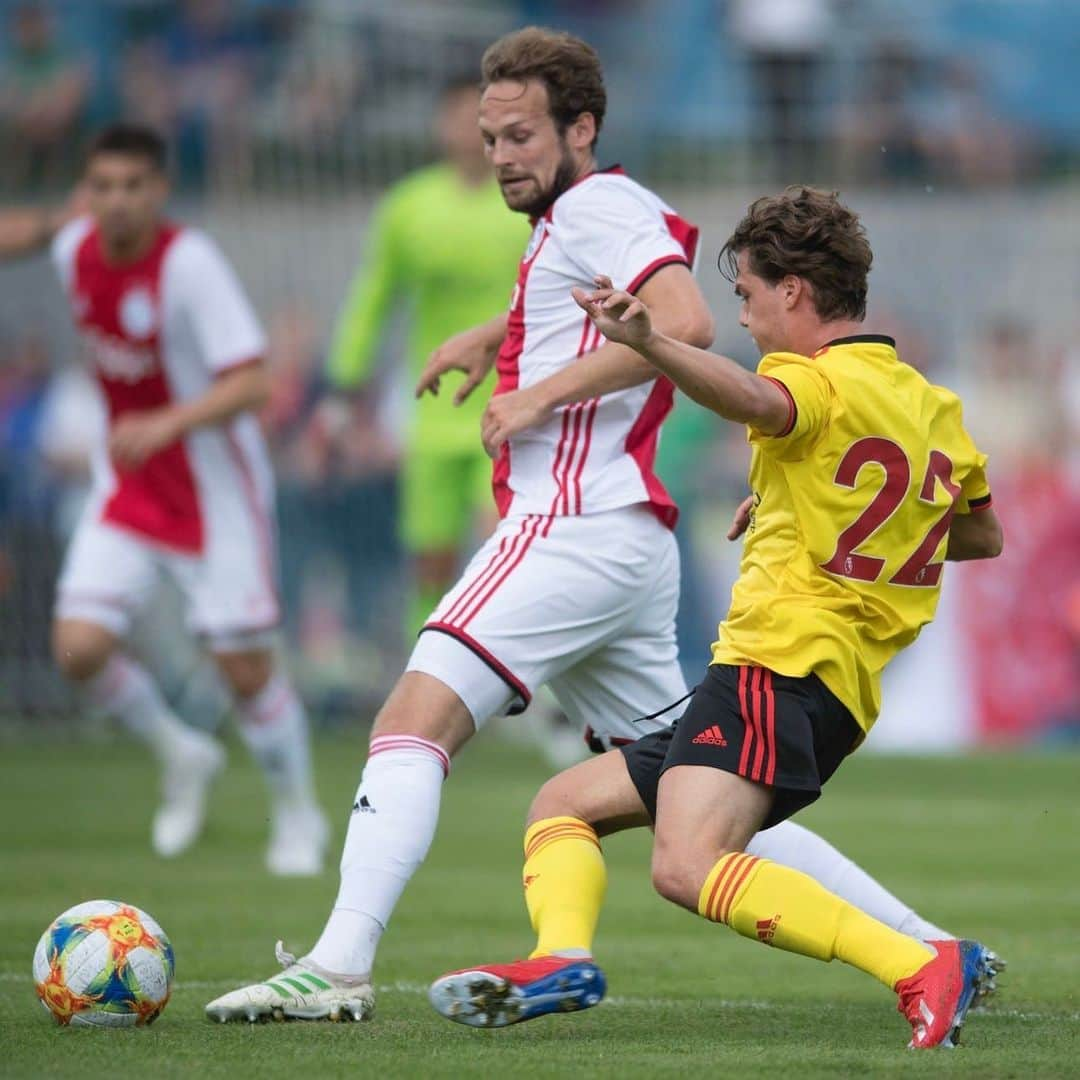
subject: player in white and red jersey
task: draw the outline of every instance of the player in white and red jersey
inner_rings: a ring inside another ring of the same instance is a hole
[[[234,273],[208,236],[162,217],[167,190],[164,143],[142,126],[119,125],[101,132],[89,151],[84,182],[87,213],[74,216],[15,210],[0,217],[0,254],[11,257],[48,244],[78,331],[83,357],[97,376],[108,414],[108,437],[94,454],[92,493],[72,540],[58,584],[54,628],[54,659],[91,708],[119,717],[151,746],[163,769],[163,800],[153,822],[153,843],[159,854],[172,857],[191,845],[202,825],[207,787],[225,759],[217,740],[184,725],[171,711],[148,672],[122,648],[134,615],[148,605],[162,572],[171,576],[186,596],[190,629],[204,639],[233,695],[241,733],[266,775],[274,803],[268,866],[277,873],[310,874],[320,869],[327,826],[314,798],[305,712],[273,652],[273,633],[280,617],[276,590],[272,473],[254,410],[266,399],[263,331]]]
[[[503,521],[426,623],[402,678],[377,716],[342,855],[340,892],[317,946],[301,960],[277,949],[285,974],[229,993],[207,1005],[207,1015],[222,1022],[280,1015],[301,1019],[366,1017],[374,1006],[370,975],[379,939],[406,884],[425,856],[435,831],[442,785],[453,755],[491,715],[523,708],[536,688],[548,682],[571,719],[587,729],[597,750],[663,728],[664,722],[650,718],[686,695],[674,639],[679,564],[672,532],[677,510],[652,470],[660,424],[672,405],[672,388],[630,349],[603,341],[569,293],[574,285],[590,288],[609,263],[618,282],[650,304],[666,333],[688,343],[712,341],[712,320],[691,273],[698,231],[620,170],[598,171],[593,150],[606,102],[599,60],[589,45],[571,36],[532,28],[500,39],[485,54],[480,126],[508,206],[535,219],[534,232],[521,263],[508,314],[451,340],[433,355],[419,388],[437,388],[440,373],[459,367],[468,375],[456,395],[460,400],[497,364],[500,382],[483,418],[483,441],[495,458],[495,496]],[[897,924],[918,917],[820,838],[792,823],[755,837],[756,852],[808,871]],[[944,932],[917,921],[908,928],[941,936]]]

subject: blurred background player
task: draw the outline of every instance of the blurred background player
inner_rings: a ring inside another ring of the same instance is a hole
[[[70,306],[85,359],[94,369],[106,404],[109,430],[93,461],[93,490],[70,545],[58,584],[53,633],[54,661],[78,689],[86,707],[118,718],[153,750],[162,770],[162,802],[153,820],[153,848],[165,858],[180,854],[197,838],[203,824],[208,786],[225,761],[217,740],[180,722],[147,670],[123,649],[133,618],[151,602],[161,575],[170,575],[186,598],[190,630],[204,640],[232,694],[241,735],[265,774],[273,805],[267,864],[273,873],[307,875],[320,870],[327,828],[313,791],[306,714],[274,652],[274,633],[280,614],[276,595],[272,474],[255,416],[267,393],[263,331],[235,275],[211,240],[201,232],[175,224],[162,215],[168,189],[165,144],[150,128],[120,124],[101,131],[89,146],[82,192],[88,213],[13,210],[0,214],[0,256],[11,258],[48,246]]]
[[[378,203],[366,240],[364,263],[352,282],[340,315],[329,358],[328,377],[335,389],[348,392],[366,384],[373,374],[380,342],[395,306],[404,301],[408,314],[406,352],[410,387],[435,349],[459,332],[491,319],[504,309],[528,231],[525,221],[506,208],[476,125],[481,92],[475,77],[460,77],[444,85],[434,125],[443,160],[403,178]],[[435,606],[454,580],[470,539],[489,534],[497,518],[491,490],[491,466],[478,437],[479,421],[494,383],[489,376],[477,387],[452,375],[447,381],[453,393],[418,398],[408,419],[399,482],[401,542],[411,561],[412,589],[405,627],[410,646]]]

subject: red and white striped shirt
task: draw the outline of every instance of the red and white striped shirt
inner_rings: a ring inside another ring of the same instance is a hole
[[[263,357],[265,335],[235,275],[211,239],[200,231],[162,223],[150,251],[134,262],[113,266],[105,257],[97,228],[90,218],[79,218],[65,226],[53,241],[52,256],[71,306],[85,357],[95,373],[104,396],[110,427],[121,415],[156,409],[175,401],[200,397],[223,370]],[[267,453],[255,416],[246,412],[219,426],[202,428],[150,457],[141,467],[121,471],[110,461],[103,441],[93,458],[94,496],[102,519],[175,550],[197,555],[204,552],[218,509],[242,499],[268,536],[274,486]]]
[[[679,216],[657,196],[617,169],[590,174],[561,195],[537,223],[521,263],[509,314],[507,334],[498,355],[496,395],[536,384],[598,348],[604,340],[569,294],[572,287],[594,288],[594,276],[606,273],[618,288],[636,292],[654,272],[669,264],[693,265],[699,230]],[[494,493],[500,514],[574,515],[610,510],[639,503],[648,504],[662,521],[673,528],[678,509],[653,471],[660,426],[672,407],[673,385],[663,376],[649,383],[562,407],[544,424],[517,434],[502,446],[494,468]]]

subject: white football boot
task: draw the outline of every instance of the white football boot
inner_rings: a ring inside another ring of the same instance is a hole
[[[266,856],[266,865],[271,873],[280,876],[317,876],[322,869],[330,832],[326,817],[315,803],[292,804],[281,802],[274,807],[270,840]]]
[[[161,857],[172,858],[187,850],[200,834],[205,823],[207,795],[212,781],[225,764],[226,752],[214,738],[200,731],[191,728],[171,752],[162,773],[162,801],[154,816],[152,826],[152,843],[154,851]]]
[[[233,1021],[258,1022],[269,1019],[280,1020],[287,1019],[345,1021],[371,1019],[375,1006],[374,993],[368,976],[349,977],[332,974],[305,959],[298,959],[284,950],[282,941],[278,941],[275,948],[276,958],[285,970],[264,982],[243,987],[217,998],[205,1007],[207,1017],[222,1023]]]

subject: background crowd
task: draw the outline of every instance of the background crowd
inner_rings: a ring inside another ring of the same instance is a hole
[[[321,717],[349,716],[379,698],[400,666],[404,566],[394,527],[404,384],[395,357],[401,334],[388,334],[381,380],[351,402],[352,422],[342,429],[325,421],[323,370],[335,313],[357,260],[373,202],[388,183],[431,158],[431,106],[443,80],[474,64],[485,42],[525,21],[564,26],[595,41],[608,70],[613,108],[600,149],[649,181],[706,229],[702,268],[720,328],[717,346],[751,364],[756,358],[708,261],[749,196],[796,179],[840,187],[865,214],[879,258],[873,281],[872,329],[897,336],[902,357],[963,394],[974,435],[992,456],[991,475],[1010,539],[1001,572],[969,578],[949,629],[971,643],[964,664],[981,733],[990,736],[1075,734],[1080,636],[1080,323],[1073,310],[1080,279],[1080,123],[1070,59],[1080,54],[1080,6],[1065,0],[913,0],[599,0],[460,3],[309,0],[108,0],[72,3],[0,3],[0,192],[5,200],[59,201],[70,190],[86,135],[103,122],[120,116],[152,122],[171,142],[178,217],[209,225],[249,285],[269,332],[275,391],[262,416],[278,469],[281,560],[288,643],[301,684]],[[0,305],[0,716],[62,717],[67,700],[47,661],[52,582],[87,481],[87,453],[100,420],[94,387],[73,360],[65,309],[43,263],[3,271]],[[743,433],[684,403],[666,427],[659,471],[681,504],[685,584],[680,637],[689,671],[701,668],[738,554],[718,538],[746,487]],[[192,716],[215,706],[216,689],[196,654],[185,652],[167,603],[139,639]]]

